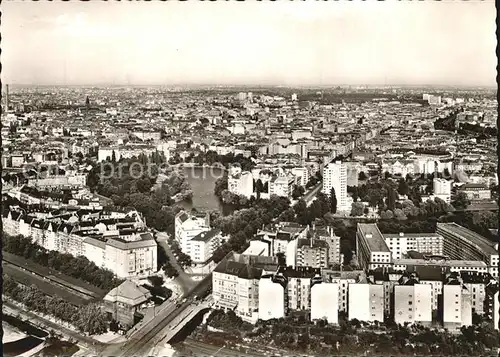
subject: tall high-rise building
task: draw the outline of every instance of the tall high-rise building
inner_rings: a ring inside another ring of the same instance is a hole
[[[347,166],[340,161],[336,161],[335,163],[330,163],[323,168],[323,192],[330,197],[332,186],[335,190],[335,194],[337,199],[337,210],[342,211],[349,211],[351,208],[348,202],[347,195]]]

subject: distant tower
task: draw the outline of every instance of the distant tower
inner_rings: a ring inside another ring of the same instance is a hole
[[[88,96],[86,96],[86,106],[89,107],[90,105],[90,101]]]

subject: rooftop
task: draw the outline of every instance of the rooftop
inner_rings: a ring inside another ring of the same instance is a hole
[[[201,232],[190,240],[193,241],[207,242],[211,239],[219,234],[220,234],[221,230],[219,229],[212,229],[212,230],[205,232]]]
[[[437,260],[415,259],[394,259],[394,265],[421,266],[434,266],[457,267],[474,267],[487,268],[486,263],[482,261],[466,260]]]
[[[358,227],[364,240],[366,241],[369,247],[371,252],[391,252],[387,246],[381,233],[376,224],[368,224],[358,223]]]
[[[484,253],[492,255],[498,255],[498,251],[494,247],[495,243],[490,241],[486,238],[470,230],[455,223],[437,223],[437,230],[443,229],[463,240],[467,241],[475,245]]]

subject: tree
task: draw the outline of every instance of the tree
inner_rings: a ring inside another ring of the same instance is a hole
[[[396,191],[391,187],[388,189],[387,198],[387,206],[389,210],[394,210],[397,198],[398,198],[397,195]]]
[[[392,219],[394,216],[393,212],[390,210],[385,210],[387,211],[383,211],[380,216],[382,220],[383,219]]]
[[[112,151],[111,162],[115,163],[117,161],[116,159],[116,155],[115,150]]]
[[[408,195],[409,191],[409,186],[407,182],[403,179],[400,179],[399,181],[398,188],[398,192],[399,194],[404,196]]]
[[[398,220],[406,220],[407,218],[407,217],[402,210],[398,208],[394,210],[394,217]]]
[[[303,187],[299,185],[294,185],[292,194],[292,198],[295,200],[296,200],[300,197],[304,195],[305,191],[304,187]]]
[[[334,214],[336,214],[337,210],[337,201],[335,189],[336,188],[332,187],[330,193],[330,200],[331,212]]]
[[[471,202],[468,198],[468,196],[463,192],[459,192],[455,197],[452,203],[453,207],[454,207],[457,209],[464,209],[468,207],[466,206],[469,206]]]
[[[352,205],[351,212],[351,216],[362,216],[364,212],[364,207],[363,203],[359,202],[353,202]]]
[[[361,171],[358,176],[358,180],[361,181],[363,181],[367,179],[368,178],[364,172],[362,171]]]

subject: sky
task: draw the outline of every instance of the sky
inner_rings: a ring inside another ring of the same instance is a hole
[[[161,84],[263,85],[427,85],[496,86],[496,67],[495,6],[493,0],[404,2],[389,0],[384,2],[366,1],[282,1],[275,2],[236,1],[142,2],[60,2],[2,1],[2,82],[14,84],[71,85],[131,84],[136,85]]]

